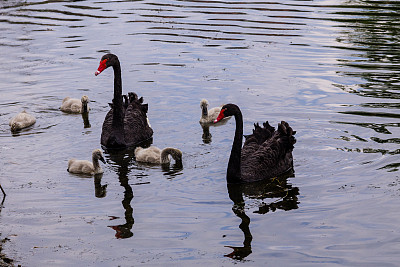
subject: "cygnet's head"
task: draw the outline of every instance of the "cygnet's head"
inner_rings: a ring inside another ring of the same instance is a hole
[[[17,131],[21,128],[18,122],[13,122],[11,125],[11,131],[13,132]]]
[[[208,101],[206,99],[202,99],[200,103],[200,106],[201,108],[209,106],[208,105]]]
[[[83,104],[87,104],[89,100],[88,96],[84,95],[83,97],[82,95],[81,101]]]
[[[101,150],[99,149],[95,149],[92,153],[92,158],[94,159],[101,160],[105,165],[106,163],[106,162],[104,158]]]
[[[173,159],[177,162],[182,162],[182,152],[178,149],[171,149],[170,153]]]

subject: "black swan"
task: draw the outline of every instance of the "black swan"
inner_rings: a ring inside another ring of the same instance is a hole
[[[106,54],[101,59],[98,69],[95,73],[96,76],[108,67],[112,66],[114,71],[114,97],[110,105],[111,109],[106,116],[103,124],[101,138],[101,144],[107,148],[124,148],[136,145],[151,138],[153,134],[153,130],[150,128],[147,117],[148,104],[143,104],[143,98],[139,98],[135,93],[129,93],[128,96],[123,96],[122,92],[121,69],[119,60],[117,56],[113,54]]]
[[[292,170],[293,166],[293,160],[292,151],[296,140],[294,136],[295,133],[289,125],[289,124],[283,121],[278,126],[277,131],[266,121],[261,128],[258,123],[254,124],[255,128],[252,135],[245,136],[245,142],[242,149],[243,129],[243,121],[242,114],[238,106],[234,104],[227,104],[223,106],[219,115],[215,122],[217,122],[228,116],[234,116],[236,121],[236,129],[230,157],[227,170],[227,183],[242,183],[253,182],[273,178]]]

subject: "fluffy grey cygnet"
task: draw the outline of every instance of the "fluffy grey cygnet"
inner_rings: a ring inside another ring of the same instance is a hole
[[[99,164],[100,159],[103,163],[107,163],[106,162],[100,149],[95,149],[92,153],[92,162],[85,160],[70,159],[68,162],[68,167],[67,171],[71,173],[83,174],[87,174],[91,175],[103,173],[103,171]]]
[[[89,110],[88,104],[89,100],[88,96],[85,95],[80,99],[81,100],[68,97],[65,97],[63,100],[61,107],[60,106],[61,111],[69,113],[81,113],[88,112]]]
[[[10,120],[9,124],[11,128],[11,131],[17,131],[30,126],[34,124],[36,122],[36,118],[33,115],[29,114],[24,110],[18,114]]]
[[[213,122],[216,120],[221,110],[221,107],[223,106],[217,107],[215,107],[208,110],[208,106],[209,104],[207,100],[206,99],[202,99],[200,103],[200,106],[202,110],[202,114],[199,123],[203,126],[214,126]],[[225,118],[219,123],[222,124],[225,122],[225,123],[231,118],[229,117]]]
[[[151,163],[158,164],[167,164],[171,162],[169,155],[174,159],[176,163],[181,163],[182,161],[182,152],[178,149],[170,147],[165,148],[162,150],[157,147],[153,146],[149,146],[151,147],[145,149],[141,147],[136,147],[135,152],[136,161],[141,162]]]

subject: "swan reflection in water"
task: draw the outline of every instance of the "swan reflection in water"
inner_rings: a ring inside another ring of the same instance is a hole
[[[95,197],[100,198],[104,198],[106,196],[106,192],[107,184],[103,185],[102,186],[101,182],[103,175],[103,173],[99,173],[101,174],[95,174],[94,177],[94,183],[95,193]]]
[[[129,238],[133,236],[132,229],[134,222],[133,213],[133,209],[131,205],[131,202],[134,196],[133,194],[133,190],[129,183],[128,172],[129,174],[130,170],[129,166],[134,154],[133,150],[120,151],[116,150],[108,150],[106,155],[111,162],[116,163],[113,165],[117,168],[116,172],[118,176],[120,184],[124,189],[124,197],[122,201],[122,205],[125,210],[125,222],[124,224],[108,226],[116,231],[115,237],[119,239]],[[111,220],[118,219],[118,217],[111,216]]]
[[[84,128],[90,128],[91,126],[91,125],[89,121],[89,112],[84,112],[80,115],[82,115],[83,122],[84,124]]]
[[[212,142],[212,135],[210,132],[210,127],[216,127],[221,126],[226,124],[231,117],[228,117],[227,120],[223,120],[215,124],[211,123],[205,124],[200,124],[202,128],[203,131],[202,138],[204,144],[208,144]]]
[[[298,203],[299,188],[293,186],[286,181],[290,177],[294,177],[294,173],[288,173],[288,174],[269,180],[247,184],[229,184],[227,185],[229,196],[234,203],[232,209],[235,215],[241,219],[239,227],[244,232],[244,237],[243,246],[238,247],[232,246],[225,246],[234,250],[230,253],[223,256],[238,260],[243,260],[252,253],[251,244],[253,237],[250,231],[250,217],[245,212],[245,203],[244,196],[250,201],[261,200],[261,203],[257,203],[257,210],[253,213],[264,214],[279,209],[287,211],[299,208],[298,207]],[[269,203],[266,203],[265,199],[278,199]]]

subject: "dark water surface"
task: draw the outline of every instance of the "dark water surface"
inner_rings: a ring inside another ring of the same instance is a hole
[[[0,178],[1,184],[8,194],[0,212],[1,238],[7,237],[3,252],[23,266],[134,266],[142,264],[172,266],[230,266],[234,264],[253,266],[398,266],[400,259],[400,177],[400,130],[400,39],[399,1],[185,1],[181,0],[129,1],[30,1],[10,0],[0,2]],[[106,52],[116,53],[121,61],[124,92],[135,91],[149,103],[149,118],[154,131],[153,144],[159,147],[173,146],[183,150],[183,168],[151,166],[136,164],[131,151],[105,154],[104,176],[94,178],[69,174],[66,170],[68,158],[90,159],[92,149],[100,148],[101,126],[112,98],[113,74],[109,69],[97,77],[93,76],[101,57]],[[269,121],[273,126],[286,119],[297,132],[297,143],[294,150],[295,176],[246,187],[227,187],[225,174],[234,132],[234,119],[222,127],[211,128],[212,139],[203,143],[199,103],[202,98],[208,98],[211,107],[230,102],[239,104],[244,116],[244,133],[250,133],[254,122]],[[63,114],[58,109],[65,96],[80,98],[85,93],[90,99],[89,128],[80,115]],[[24,109],[35,115],[38,121],[33,127],[13,135],[8,126],[9,118]]]

